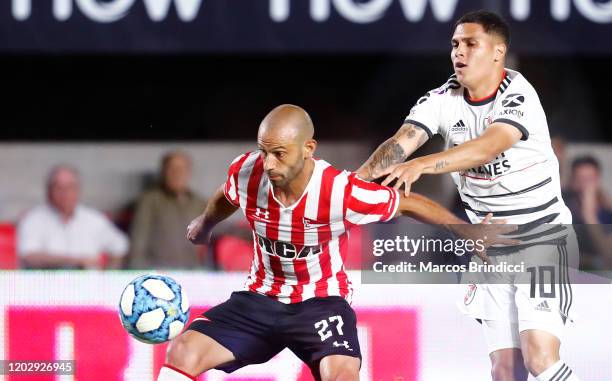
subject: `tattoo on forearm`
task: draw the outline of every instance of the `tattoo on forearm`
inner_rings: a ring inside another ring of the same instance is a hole
[[[368,161],[367,166],[368,175],[369,175],[371,179],[375,172],[382,170],[394,164],[404,161],[407,156],[400,144],[392,138],[384,142],[372,155]]]
[[[448,161],[441,160],[441,161],[436,162],[435,166],[435,170],[441,170],[446,167],[450,164]]]
[[[403,138],[410,139],[418,139],[416,146],[417,148],[427,140],[428,136],[424,133],[419,134],[422,130],[409,123],[405,123],[398,131],[395,136],[389,139],[379,146],[375,152],[371,156],[362,168],[367,172],[367,180],[373,180],[376,173],[385,169],[392,165],[405,161],[408,156],[413,151],[406,152],[402,146],[398,141]]]

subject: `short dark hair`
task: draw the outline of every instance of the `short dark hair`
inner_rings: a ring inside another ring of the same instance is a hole
[[[459,18],[455,24],[456,27],[461,24],[468,23],[473,23],[481,25],[486,33],[494,33],[503,39],[504,43],[508,46],[510,45],[510,32],[508,23],[499,15],[493,12],[486,10],[477,10],[465,14]]]
[[[599,162],[595,157],[586,155],[587,156],[581,156],[573,160],[571,167],[573,173],[577,167],[578,167],[582,165],[590,165],[594,167],[599,173],[601,170],[601,166]]]

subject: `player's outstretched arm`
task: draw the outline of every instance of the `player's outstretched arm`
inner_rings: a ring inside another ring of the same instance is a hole
[[[431,199],[412,192],[409,196],[400,195],[400,203],[396,215],[399,214],[412,217],[422,222],[430,224],[439,225],[465,239],[470,239],[474,241],[480,240],[485,248],[494,245],[515,245],[521,243],[519,241],[502,236],[517,229],[517,225],[507,225],[505,220],[492,221],[492,216],[490,213],[480,224],[472,225],[460,219],[447,209]],[[489,261],[485,251],[475,253],[485,261]]]
[[[221,185],[209,200],[204,212],[190,223],[187,228],[187,237],[193,244],[204,244],[209,242],[211,231],[220,222],[224,220],[234,213],[238,208],[229,202],[226,198],[224,192],[224,185]]]
[[[394,188],[399,189],[402,185],[406,186],[404,194],[409,195],[411,184],[418,180],[422,174],[436,174],[453,172],[470,169],[490,162],[503,152],[509,149],[521,139],[522,133],[516,127],[502,123],[494,123],[486,129],[484,133],[479,137],[442,152],[424,156],[392,166],[384,170],[381,175],[388,175],[381,184],[386,185],[396,180]]]
[[[413,192],[409,196],[401,195],[399,201],[400,203],[396,215],[402,215],[414,218],[424,223],[446,226],[468,224],[466,222],[456,216],[450,211],[438,203],[424,196]]]
[[[382,143],[361,167],[357,171],[358,176],[363,179],[370,181],[382,176],[382,171],[392,165],[403,162],[407,158],[428,140],[428,135],[424,130],[410,123],[404,123],[394,136]]]

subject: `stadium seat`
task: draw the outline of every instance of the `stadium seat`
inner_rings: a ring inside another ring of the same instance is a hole
[[[248,271],[251,264],[253,255],[252,252],[253,250],[252,241],[248,241],[231,235],[224,235],[215,240],[213,247],[214,247],[215,264],[219,270],[228,271]]]
[[[16,230],[14,225],[9,223],[0,223],[0,269],[13,269],[17,268],[16,243]]]

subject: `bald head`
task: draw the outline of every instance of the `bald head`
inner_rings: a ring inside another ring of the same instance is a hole
[[[314,134],[314,127],[311,118],[305,110],[298,106],[287,104],[278,106],[268,113],[261,123],[259,128],[258,137],[269,137],[282,139],[286,142],[300,144],[313,138]]]
[[[316,148],[316,142],[313,138],[314,130],[312,121],[306,111],[298,106],[285,104],[278,106],[268,113],[259,126],[258,137],[258,146],[264,160],[264,168],[270,179],[274,185],[282,187],[291,183],[294,179],[299,178],[307,161],[311,160]]]

